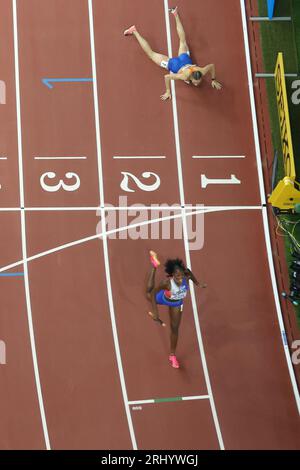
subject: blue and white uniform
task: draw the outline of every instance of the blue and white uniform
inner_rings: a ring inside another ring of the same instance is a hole
[[[182,285],[178,286],[172,277],[170,280],[171,286],[170,291],[164,290],[159,291],[156,295],[156,303],[159,305],[164,305],[172,307],[180,307],[183,305],[183,301],[186,296],[189,289],[189,286],[186,278],[183,278]]]

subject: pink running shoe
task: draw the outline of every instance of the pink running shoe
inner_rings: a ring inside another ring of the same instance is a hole
[[[173,354],[169,356],[169,361],[172,367],[178,369],[180,367],[177,359],[175,355]]]
[[[176,6],[177,7],[173,7],[169,8],[169,12],[173,14],[175,16],[177,16],[178,12],[177,9],[178,11],[178,7]]]
[[[150,260],[153,266],[156,268],[160,265],[160,261],[158,260],[157,255],[154,251],[150,251],[149,254],[150,252]]]
[[[124,31],[124,35],[126,36],[128,35],[132,35],[134,31],[135,33],[136,29],[136,26],[134,25]]]

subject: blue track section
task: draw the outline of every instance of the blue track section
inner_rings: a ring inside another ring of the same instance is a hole
[[[92,78],[46,78],[42,79],[42,81],[48,88],[52,89],[53,87],[52,83],[63,83],[67,82],[71,83],[90,82],[94,81],[93,80]]]

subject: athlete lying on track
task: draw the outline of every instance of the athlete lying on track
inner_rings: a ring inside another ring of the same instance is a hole
[[[165,75],[166,92],[160,97],[163,101],[171,99],[170,80],[181,80],[188,84],[192,84],[195,86],[199,86],[204,76],[209,72],[211,76],[211,85],[218,90],[222,88],[221,84],[216,80],[215,73],[215,68],[214,64],[210,64],[203,67],[193,65],[186,39],[184,30],[179,16],[177,7],[170,9],[169,10],[173,15],[176,21],[176,27],[180,42],[178,57],[170,58],[162,54],[157,53],[152,50],[149,44],[139,33],[134,25],[124,31],[124,36],[132,35],[136,38],[142,48],[149,58],[159,66],[168,70],[170,74]]]
[[[183,309],[183,301],[186,296],[189,289],[188,281],[192,280],[198,287],[199,283],[191,271],[185,267],[184,263],[179,259],[168,259],[165,265],[165,270],[169,279],[162,281],[155,288],[155,278],[156,270],[160,263],[155,252],[150,251],[150,260],[153,266],[150,273],[146,289],[146,293],[147,299],[152,303],[152,312],[148,313],[154,320],[159,322],[162,326],[166,326],[159,317],[157,305],[164,305],[169,307],[170,325],[171,329],[170,340],[170,351],[169,360],[172,367],[179,368],[179,364],[175,354],[177,345],[179,328]],[[206,284],[202,284],[200,287],[206,287]]]

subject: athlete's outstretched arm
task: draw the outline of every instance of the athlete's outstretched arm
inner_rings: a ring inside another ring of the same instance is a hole
[[[183,73],[179,74],[169,74],[165,75],[166,93],[160,96],[163,101],[170,99],[171,99],[171,93],[170,84],[171,80],[186,80],[187,77],[186,74]]]
[[[191,270],[187,268],[185,272],[186,277],[190,280],[197,286],[204,288],[208,286],[204,283],[201,283],[201,285],[194,275]]]
[[[215,65],[213,64],[209,64],[202,68],[201,67],[201,72],[204,77],[207,73],[210,73],[211,77],[211,83],[212,87],[218,89],[219,91],[222,87],[221,83],[219,83],[216,79]]]

